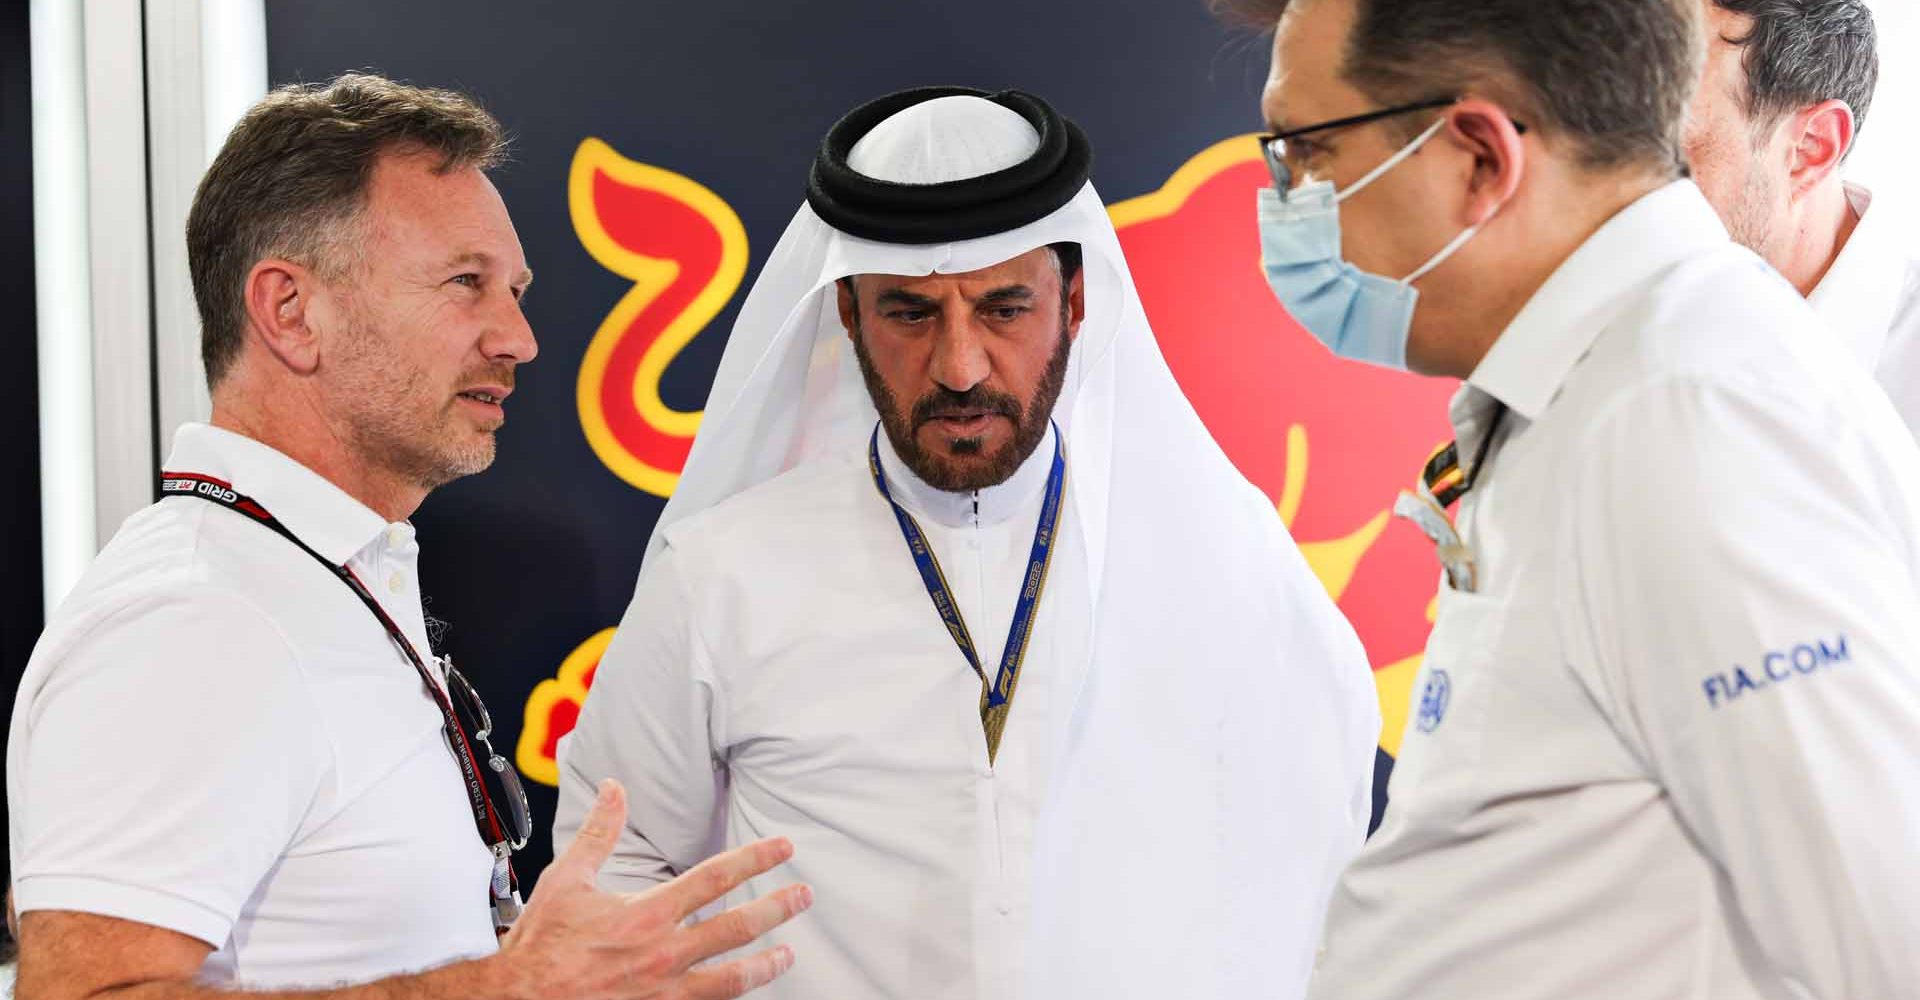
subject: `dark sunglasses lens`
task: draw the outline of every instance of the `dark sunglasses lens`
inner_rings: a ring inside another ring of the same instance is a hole
[[[532,831],[530,812],[524,788],[514,767],[502,757],[494,756],[484,772],[491,777],[491,795],[511,846],[516,850],[524,846]]]
[[[471,726],[477,738],[486,739],[492,732],[491,718],[477,692],[466,678],[448,660],[446,664],[446,671],[449,682],[448,689],[456,706],[463,714],[463,720]]]

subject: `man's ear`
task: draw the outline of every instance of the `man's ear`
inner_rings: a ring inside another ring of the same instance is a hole
[[[1785,142],[1790,143],[1788,164],[1791,193],[1797,198],[1816,188],[1837,170],[1852,145],[1855,133],[1854,117],[1848,105],[1841,100],[1827,100],[1790,116],[1781,126],[1786,130]]]
[[[284,259],[268,258],[256,263],[246,276],[243,295],[247,324],[245,339],[257,341],[286,368],[299,375],[311,374],[319,365],[319,342],[310,322],[315,293],[319,290],[318,277],[307,267]]]
[[[1484,99],[1468,98],[1445,110],[1449,120],[1447,135],[1451,141],[1474,157],[1465,225],[1482,225],[1515,195],[1525,171],[1527,155],[1520,126],[1499,105]]]
[[[1068,283],[1067,300],[1066,333],[1070,341],[1076,339],[1085,318],[1085,278],[1086,268],[1084,262]]]
[[[843,278],[835,282],[837,308],[842,325],[846,330],[850,339],[856,337],[858,325],[858,304],[854,293],[852,278]]]

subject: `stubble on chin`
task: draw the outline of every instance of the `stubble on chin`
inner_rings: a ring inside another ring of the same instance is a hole
[[[362,466],[379,469],[395,479],[429,491],[454,480],[486,470],[496,456],[495,426],[479,428],[458,411],[458,398],[449,394],[436,408],[424,404],[433,396],[426,373],[409,369],[380,349],[378,341],[363,340],[348,359],[334,389],[338,412],[344,416],[344,440]],[[363,330],[355,335],[364,338],[372,336]]]
[[[351,444],[363,464],[384,469],[395,478],[428,491],[490,467],[498,451],[494,431],[463,428],[453,414],[442,411],[440,420],[407,422],[390,413],[383,415],[356,414],[350,433]]]

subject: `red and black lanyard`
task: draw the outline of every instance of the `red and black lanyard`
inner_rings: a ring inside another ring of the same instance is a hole
[[[196,497],[237,512],[285,538],[339,578],[369,610],[419,674],[425,688],[442,714],[446,735],[461,770],[477,830],[484,844],[502,862],[507,861],[501,848],[512,839],[502,827],[479,772],[478,762],[464,728],[459,724],[447,692],[435,679],[419,652],[349,566],[334,564],[307,544],[255,500],[234,490],[231,484],[207,475],[162,471],[160,489],[163,496]],[[509,880],[517,884],[509,869]]]

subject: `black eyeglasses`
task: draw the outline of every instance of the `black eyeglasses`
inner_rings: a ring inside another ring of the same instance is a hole
[[[489,739],[493,727],[490,715],[473,686],[454,666],[450,657],[442,656],[440,660],[445,670],[448,691],[457,718],[470,740],[485,749],[486,759],[477,770],[486,787],[495,822],[507,838],[508,847],[516,851],[524,847],[531,834],[530,810],[524,788],[512,764],[494,751]]]
[[[1303,158],[1298,150],[1289,154],[1287,141],[1311,134],[1367,124],[1397,116],[1451,106],[1462,99],[1458,96],[1446,96],[1388,108],[1261,136],[1259,140],[1277,193],[1284,199],[1296,184],[1296,171],[1289,161],[1297,162]],[[1513,124],[1517,132],[1524,134],[1528,127],[1516,120]]]

